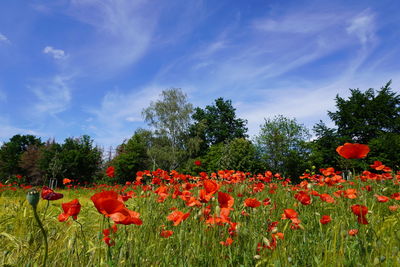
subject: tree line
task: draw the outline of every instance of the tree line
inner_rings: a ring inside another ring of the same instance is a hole
[[[110,181],[122,183],[134,180],[137,171],[161,169],[193,174],[229,169],[255,173],[264,173],[267,169],[295,180],[307,170],[319,168],[333,167],[338,170],[353,169],[361,170],[367,168],[369,163],[378,160],[398,171],[400,163],[400,95],[392,90],[389,82],[379,90],[369,89],[363,92],[358,89],[350,89],[350,96],[346,99],[336,95],[336,111],[328,111],[328,115],[336,127],[329,127],[321,121],[315,125],[311,131],[294,118],[288,118],[281,115],[265,119],[256,136],[250,139],[247,133],[247,120],[238,117],[231,101],[219,98],[205,108],[195,107],[189,103],[186,94],[179,88],[164,89],[157,101],[153,102],[141,112],[149,129],[137,129],[130,138],[118,146],[113,157],[105,160],[103,151],[93,144],[91,137],[86,135],[76,138],[68,138],[61,144],[51,140],[43,143],[39,137],[31,135],[15,135],[0,147],[0,182],[4,183],[20,180],[32,184],[44,184],[51,178],[56,178],[60,184],[63,178],[73,179],[76,183],[85,184],[96,182]],[[355,142],[369,145],[371,151],[368,158],[363,160],[345,160],[336,154],[335,148],[346,142]],[[104,169],[109,166],[115,167],[115,177],[111,179],[104,176]]]

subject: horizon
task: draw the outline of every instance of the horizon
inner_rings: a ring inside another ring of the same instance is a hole
[[[88,135],[106,152],[110,146],[115,147],[131,137],[137,128],[148,128],[141,115],[142,110],[158,99],[161,92],[169,88],[181,88],[193,106],[203,108],[219,97],[232,101],[237,117],[248,120],[249,137],[256,135],[265,118],[272,118],[280,114],[289,118],[294,118],[309,129],[322,119],[330,128],[334,125],[327,115],[327,111],[335,111],[335,95],[347,98],[350,94],[349,88],[365,91],[370,88],[378,90],[391,79],[393,91],[399,92],[400,76],[400,49],[397,45],[400,40],[400,17],[391,11],[400,9],[400,1],[363,1],[357,4],[344,1],[288,1],[283,4],[279,1],[253,1],[249,3],[226,1],[199,1],[187,3],[183,1],[121,1],[73,0],[43,1],[37,0],[28,4],[24,1],[7,1],[0,10],[0,142],[7,142],[14,134],[32,134],[44,140],[52,138],[61,143],[67,138]]]

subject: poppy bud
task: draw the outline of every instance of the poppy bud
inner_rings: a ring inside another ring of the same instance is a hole
[[[29,190],[26,196],[27,200],[32,207],[35,208],[36,208],[40,198],[40,195],[38,191],[34,188],[30,190]]]

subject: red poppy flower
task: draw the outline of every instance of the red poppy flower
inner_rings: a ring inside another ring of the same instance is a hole
[[[232,207],[234,203],[234,199],[230,194],[222,192],[218,192],[218,200],[220,208],[232,208]]]
[[[383,165],[381,161],[374,161],[374,164],[370,165],[370,167],[376,170],[382,170],[387,166]]]
[[[106,175],[111,178],[113,178],[115,175],[115,168],[113,166],[109,166],[106,171]]]
[[[160,236],[166,238],[170,237],[173,233],[173,231],[171,230],[163,230],[160,232]]]
[[[42,189],[41,195],[42,199],[49,200],[57,200],[63,198],[63,194],[54,192],[55,191],[46,186],[45,185]]]
[[[384,196],[380,195],[374,195],[376,198],[378,202],[385,202],[389,201],[389,197]]]
[[[259,207],[261,204],[261,202],[254,198],[247,198],[244,202],[244,206],[254,208]]]
[[[369,152],[370,150],[368,146],[368,145],[361,144],[355,143],[354,144],[350,143],[346,143],[342,146],[338,146],[336,150],[339,155],[347,159],[356,159],[365,158]]]
[[[58,216],[58,220],[61,222],[63,222],[67,220],[71,215],[75,221],[81,209],[81,205],[78,200],[79,199],[75,199],[71,201],[66,203],[62,203],[62,205],[63,213],[62,213]]]
[[[400,194],[398,191],[397,193],[393,193],[390,197],[395,200],[400,200]]]
[[[327,224],[331,221],[331,217],[328,215],[323,215],[321,219],[320,218],[320,223],[323,224]]]
[[[137,212],[125,208],[120,210],[119,211],[114,213],[109,216],[116,224],[121,224],[128,225],[133,224],[138,225],[142,225],[142,220],[139,218],[140,216],[141,215]]]
[[[285,208],[284,213],[282,217],[282,219],[294,219],[298,217],[298,215],[296,211],[292,209],[286,209]]]
[[[185,220],[189,217],[190,213],[191,212],[185,213],[184,213],[180,211],[175,211],[173,212],[167,216],[167,219],[173,222],[173,225],[176,226],[180,224],[183,220]]]
[[[73,181],[67,178],[65,178],[64,177],[63,182],[64,185],[72,182]]]
[[[125,206],[123,202],[118,199],[118,193],[113,191],[102,191],[104,192],[97,193],[92,196],[91,199],[99,212],[100,213],[108,217],[112,214],[121,210],[125,208]]]
[[[368,222],[365,216],[368,212],[368,208],[366,206],[358,205],[354,205],[352,206],[351,207],[352,211],[358,218],[358,223],[363,224],[368,224]]]
[[[300,202],[304,205],[308,205],[311,204],[311,198],[306,192],[302,191],[301,191],[296,194],[295,195],[294,197]]]
[[[333,197],[326,193],[322,193],[324,194],[320,194],[319,196],[322,201],[329,203],[334,203],[335,201]]]
[[[197,166],[201,166],[201,164],[202,164],[200,160],[196,160],[195,162],[194,160],[194,164]]]
[[[227,241],[220,241],[220,244],[225,246],[229,246],[233,243],[233,239],[229,237],[225,240]]]

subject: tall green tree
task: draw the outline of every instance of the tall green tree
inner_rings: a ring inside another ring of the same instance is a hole
[[[4,182],[14,175],[19,174],[25,175],[23,168],[19,165],[22,154],[27,151],[30,146],[37,146],[39,147],[43,145],[40,139],[32,135],[14,135],[10,140],[2,145],[0,149],[0,181]]]
[[[345,142],[356,142],[370,145],[371,151],[366,159],[358,161],[356,168],[361,169],[374,160],[379,160],[390,166],[395,168],[400,165],[400,132],[400,94],[394,92],[390,86],[392,81],[390,81],[378,91],[371,88],[363,92],[358,89],[350,89],[350,96],[346,99],[337,95],[335,99],[336,103],[336,111],[328,111],[329,116],[335,124],[337,128],[328,129],[316,124],[317,135],[317,139],[313,141],[315,148],[313,154],[319,154],[319,158],[323,158],[323,165],[326,166],[329,161],[338,157],[334,147]],[[336,167],[343,168],[340,160],[331,161],[331,166]]]
[[[114,166],[118,182],[123,183],[134,180],[136,176],[136,172],[143,170],[150,169],[151,167],[151,161],[148,152],[149,145],[148,140],[149,135],[147,130],[138,129],[131,138],[122,144],[117,148],[117,154],[110,164]]]
[[[93,145],[93,141],[88,135],[84,135],[78,138],[69,138],[65,139],[64,143],[61,148],[61,152],[57,156],[60,162],[63,171],[63,175],[67,175],[71,179],[77,180],[81,183],[88,183],[93,182],[95,178],[97,173],[101,170],[102,162],[102,151],[97,147]]]
[[[270,119],[265,119],[265,123],[261,126],[259,134],[255,139],[256,145],[260,154],[261,160],[263,161],[265,168],[274,172],[278,172],[284,175],[295,179],[304,172],[308,165],[308,157],[309,151],[308,142],[311,136],[308,130],[304,125],[300,124],[294,119],[287,118],[281,115],[280,115]]]
[[[152,148],[153,154],[157,152],[159,156],[156,164],[162,168],[171,170],[177,168],[188,158],[187,147],[187,135],[193,109],[192,105],[188,103],[186,94],[184,94],[182,90],[177,88],[172,88],[164,91],[161,94],[161,99],[151,103],[149,107],[146,108],[141,112],[145,120],[152,128],[154,132],[154,140]]]
[[[375,93],[375,90],[371,88],[363,92],[358,89],[350,89],[351,94],[349,98],[345,99],[337,95],[335,100],[337,111],[334,112],[328,111],[328,114],[337,127],[338,136],[347,137],[353,141],[366,144],[371,140],[378,137],[382,134],[387,133],[400,133],[400,95],[393,92],[390,86],[391,80],[388,83]]]
[[[232,105],[231,100],[225,100],[222,98],[218,98],[213,105],[207,105],[204,109],[196,108],[192,117],[195,122],[191,127],[191,134],[198,137],[203,141],[202,146],[204,152],[209,146],[224,142],[227,142],[236,138],[247,138],[247,127],[246,129],[247,120],[236,117],[236,110]]]

